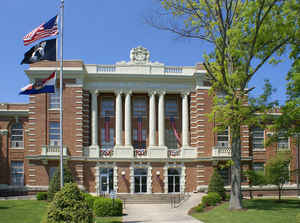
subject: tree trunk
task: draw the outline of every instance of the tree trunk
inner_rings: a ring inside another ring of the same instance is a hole
[[[252,186],[251,184],[249,190],[250,199],[252,200],[253,199]]]
[[[231,195],[229,205],[229,209],[232,210],[238,210],[242,209],[241,194],[241,150],[240,129],[240,125],[232,125],[230,131],[231,131],[232,143],[232,162],[233,160],[231,167]]]
[[[279,194],[279,201],[281,201],[281,188],[279,186],[278,190]]]

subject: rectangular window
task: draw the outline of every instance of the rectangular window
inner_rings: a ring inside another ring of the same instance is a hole
[[[11,164],[11,185],[18,186],[23,186],[24,184],[24,166],[23,161],[12,161]]]
[[[101,104],[101,117],[114,117],[115,115],[115,110],[114,101],[113,97],[109,97],[110,96],[106,97],[102,97]]]
[[[278,150],[288,150],[289,148],[289,141],[287,136],[285,136],[285,132],[280,132],[278,138],[277,146]]]
[[[57,169],[57,167],[50,167],[49,170],[49,183],[51,181]]]
[[[100,132],[100,147],[105,150],[108,149],[112,149],[114,145],[115,130],[114,125],[115,127],[115,109],[114,98],[111,96],[102,96],[101,98],[100,119],[100,123],[101,123],[99,128]]]
[[[178,108],[177,97],[171,97],[173,98],[168,98],[166,99],[165,108],[165,114],[166,118],[178,118]]]
[[[112,149],[114,145],[114,128],[105,129],[107,128],[101,128],[101,148],[106,149]]]
[[[58,122],[50,122],[49,125],[49,136],[50,146],[59,146],[60,144],[60,123]]]
[[[146,149],[146,133],[147,133],[146,129],[142,129],[141,132],[141,133],[138,133],[138,129],[133,129],[133,147],[136,149]],[[140,135],[138,134],[142,134]]]
[[[55,93],[51,93],[49,94],[50,100],[49,108],[52,109],[59,109],[60,107],[60,93],[59,89],[55,89]]]
[[[264,129],[257,127],[252,129],[252,143],[254,151],[256,149],[264,149]]]
[[[11,130],[11,147],[14,148],[23,148],[24,146],[24,140],[23,131],[23,127],[22,123],[16,123],[12,125]]]
[[[226,186],[231,184],[231,172],[229,167],[223,167],[225,168],[220,168],[218,171],[222,178],[223,178],[224,184]]]
[[[144,97],[135,97],[133,100],[133,117],[138,118],[145,118],[147,117],[147,113],[146,98]]]
[[[224,147],[228,147],[229,145],[229,132],[227,127],[224,131],[219,131],[217,134],[217,146]]]
[[[253,163],[252,169],[255,171],[259,171],[260,173],[260,171],[264,172],[264,163],[260,162],[255,162],[257,163]]]
[[[166,145],[168,148],[169,149],[178,149],[178,142],[173,129],[165,129],[165,133]]]

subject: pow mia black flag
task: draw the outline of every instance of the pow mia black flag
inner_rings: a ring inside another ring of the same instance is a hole
[[[30,64],[44,60],[52,61],[56,61],[56,39],[52,39],[50,40],[46,40],[39,43],[34,46],[28,51],[24,54],[24,58],[21,63],[22,64]]]

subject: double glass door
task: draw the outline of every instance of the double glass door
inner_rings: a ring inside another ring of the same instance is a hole
[[[135,193],[146,193],[147,191],[147,169],[137,168],[138,169],[134,169],[134,185]]]
[[[179,169],[172,168],[168,169],[168,193],[179,193],[180,191],[180,176],[181,174],[180,169]]]
[[[100,171],[100,193],[111,193],[109,192],[113,190],[113,168],[101,168]]]

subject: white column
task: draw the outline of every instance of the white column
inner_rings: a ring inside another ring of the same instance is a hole
[[[184,147],[188,147],[189,145],[189,128],[188,130],[189,123],[188,106],[188,93],[186,92],[182,94],[182,146]]]
[[[117,92],[116,93],[116,130],[115,128],[116,134],[115,132],[116,140],[116,147],[122,146],[122,93],[123,92],[119,91]]]
[[[155,146],[156,144],[155,130],[156,128],[156,119],[155,102],[155,91],[151,91],[150,93],[149,91],[149,146]]]
[[[165,92],[163,91],[159,93],[159,97],[158,114],[158,132],[159,130],[158,145],[161,146],[165,146],[165,121],[164,102],[164,98]]]
[[[131,147],[132,145],[132,141],[131,130],[132,132],[131,125],[131,91],[130,91],[126,93],[125,102],[125,146],[127,146]]]
[[[98,91],[96,90],[92,91],[91,90],[92,100],[92,133],[92,146],[98,146],[98,100],[97,102],[98,96]]]

